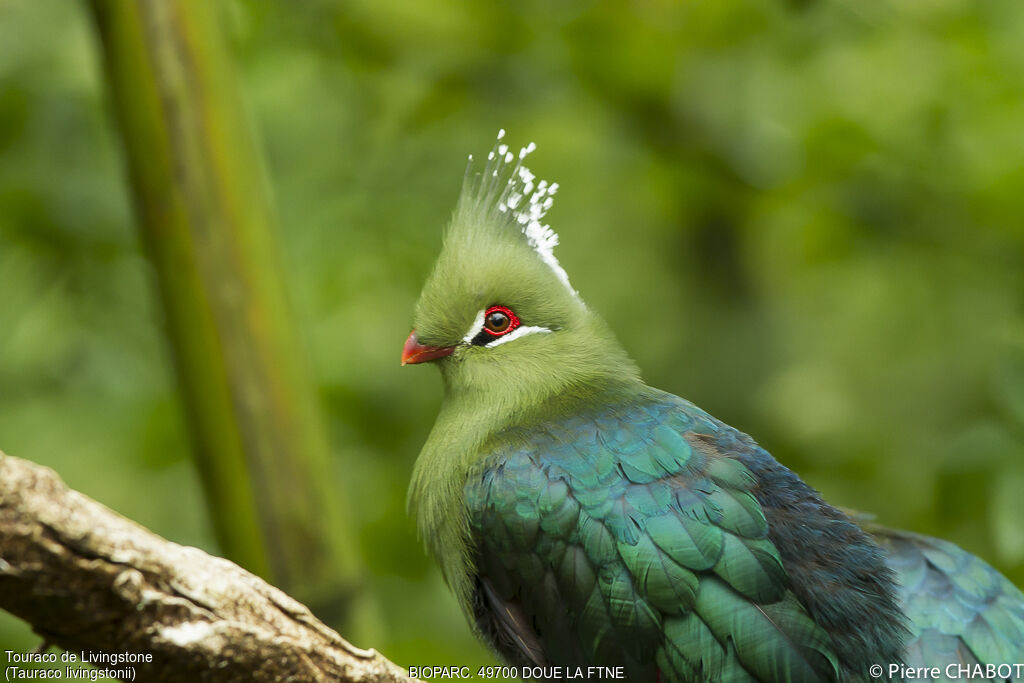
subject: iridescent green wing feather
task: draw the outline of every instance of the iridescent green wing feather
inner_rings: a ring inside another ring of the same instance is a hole
[[[603,410],[504,433],[483,465],[469,480],[465,489],[476,552],[476,617],[481,629],[511,661],[569,666],[622,665],[631,681],[667,681],[820,681],[837,679],[837,664],[828,635],[816,625],[792,594],[777,550],[770,541],[765,516],[753,494],[755,480],[746,467],[733,458],[694,447],[696,433],[715,433],[721,427],[697,409],[675,398]]]
[[[915,534],[871,526],[873,537],[887,552],[887,563],[896,573],[900,586],[897,596],[909,620],[911,635],[907,642],[906,665],[913,667],[940,667],[944,672],[947,665],[1000,664],[1024,662],[1024,594],[984,561],[949,542]]]

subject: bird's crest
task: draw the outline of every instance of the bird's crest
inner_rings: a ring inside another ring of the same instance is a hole
[[[502,229],[518,229],[526,239],[529,245],[572,294],[579,297],[552,251],[559,242],[558,234],[541,221],[552,206],[559,184],[539,179],[524,164],[525,158],[537,148],[533,141],[515,153],[503,141],[505,130],[501,129],[482,171],[476,170],[476,161],[473,155],[469,155],[465,178],[460,200],[460,207],[474,210],[477,216],[484,216]]]

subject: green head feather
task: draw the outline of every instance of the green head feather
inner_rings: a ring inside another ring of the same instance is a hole
[[[560,412],[567,414],[610,390],[631,391],[641,386],[635,367],[601,319],[584,304],[553,254],[558,236],[542,221],[559,186],[536,179],[522,163],[534,147],[533,143],[513,154],[502,141],[503,130],[482,171],[475,170],[472,156],[457,207],[446,232],[442,251],[415,307],[414,332],[419,344],[452,348],[451,354],[434,361],[444,377],[445,395],[440,414],[416,464],[410,491],[410,508],[415,512],[422,537],[438,558],[446,578],[466,606],[469,589],[464,580],[469,562],[462,487],[467,475],[508,427],[532,424]],[[519,326],[494,336],[484,330],[485,312],[498,305],[514,314]]]
[[[443,249],[415,307],[414,327],[420,343],[441,347],[456,347],[451,356],[438,362],[450,391],[494,391],[494,381],[521,383],[528,399],[539,399],[567,388],[589,383],[605,374],[635,374],[635,369],[598,316],[587,308],[552,252],[559,237],[542,221],[559,186],[536,178],[522,163],[535,147],[532,143],[515,154],[502,142],[503,130],[482,171],[474,171],[472,156],[457,207],[445,234]],[[520,325],[505,336],[485,339],[486,344],[472,343],[482,329],[484,312],[491,306],[503,306],[513,311]],[[567,368],[569,372],[557,373],[555,365]]]

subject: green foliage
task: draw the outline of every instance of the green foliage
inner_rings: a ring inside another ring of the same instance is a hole
[[[1020,482],[1024,481],[1024,138],[1019,133],[1024,114],[1024,6],[1015,0],[911,2],[729,0],[725,2],[418,3],[407,0],[283,3],[252,0],[227,5],[244,91],[266,148],[280,221],[285,271],[329,418],[338,480],[352,480],[363,563],[388,623],[379,639],[351,636],[404,664],[488,663],[418,543],[403,506],[409,473],[441,401],[433,371],[398,366],[416,300],[459,192],[466,154],[484,152],[501,126],[513,145],[537,141],[532,169],[563,186],[548,217],[563,240],[556,253],[585,300],[605,317],[652,384],[685,397],[756,438],[833,502],[875,513],[884,524],[942,536],[987,559],[1019,585],[1024,583]],[[216,551],[193,472],[151,273],[137,242],[89,25],[79,5],[53,0],[12,0],[0,4],[0,449],[54,466],[69,483],[168,537]],[[10,619],[0,622],[0,645],[27,648],[34,640]]]

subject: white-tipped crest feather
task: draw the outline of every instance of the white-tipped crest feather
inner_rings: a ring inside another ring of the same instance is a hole
[[[578,293],[572,286],[566,272],[559,263],[553,251],[559,242],[558,235],[542,220],[553,204],[553,197],[560,186],[556,183],[549,183],[545,180],[536,181],[536,177],[523,163],[526,157],[536,149],[535,143],[531,142],[520,150],[517,156],[510,151],[508,145],[501,142],[505,135],[505,129],[500,129],[494,148],[489,153],[482,173],[472,174],[474,157],[470,154],[466,173],[464,195],[486,210],[494,209],[519,227],[531,247],[571,293],[578,298]]]

